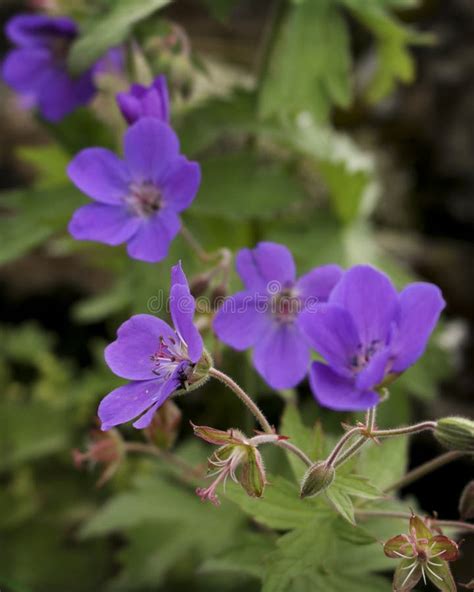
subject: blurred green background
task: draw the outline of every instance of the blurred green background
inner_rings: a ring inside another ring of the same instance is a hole
[[[448,303],[443,323],[432,340],[427,355],[394,386],[391,399],[381,409],[381,426],[451,414],[472,415],[474,288],[472,231],[474,224],[474,3],[470,0],[258,0],[178,0],[134,25],[133,36],[144,51],[132,66],[139,79],[145,59],[154,74],[166,72],[172,89],[173,119],[185,154],[202,163],[203,183],[197,199],[183,219],[208,250],[226,246],[234,251],[263,239],[285,243],[294,252],[300,273],[318,264],[370,262],[386,270],[399,286],[417,277],[439,284]],[[134,312],[147,312],[152,298],[169,289],[169,266],[181,258],[189,276],[201,268],[179,236],[167,261],[154,266],[127,259],[124,249],[72,241],[65,226],[75,208],[86,201],[67,180],[64,167],[80,148],[97,144],[118,149],[121,126],[112,96],[119,82],[106,76],[92,109],[80,110],[55,127],[22,109],[16,97],[5,86],[0,86],[0,265],[0,590],[4,592],[165,591],[261,590],[261,558],[274,553],[274,537],[251,522],[230,500],[219,509],[202,505],[185,482],[163,462],[137,456],[128,458],[115,477],[101,489],[94,487],[100,471],[79,472],[73,465],[71,450],[86,447],[99,399],[119,383],[106,368],[101,355],[120,323]],[[211,384],[178,402],[184,416],[175,449],[192,463],[204,463],[209,450],[192,440],[188,421],[219,427],[251,428],[251,419],[227,391]],[[350,417],[317,408],[305,383],[293,394],[272,393],[256,376],[246,355],[220,350],[218,358],[231,375],[254,395],[273,423],[278,422],[289,396],[298,399],[307,427],[320,420],[328,433],[340,433],[339,422]],[[459,494],[472,467],[460,460],[411,486],[403,495],[415,496],[423,510],[456,519]],[[79,18],[95,44],[94,25],[110,17],[121,6],[131,15],[142,0],[52,0],[44,3]],[[318,587],[265,582],[265,592],[312,590],[383,590],[379,581],[358,576]],[[429,437],[419,436],[399,456],[399,466],[420,464],[440,451]],[[0,21],[43,3],[1,0]],[[473,540],[465,542],[463,558],[454,568],[458,581],[469,581]],[[266,459],[271,471],[289,470],[278,450]],[[390,565],[366,560],[367,570],[384,571]],[[127,427],[123,431],[129,439],[141,441],[141,435]],[[247,551],[226,556],[226,551],[240,544]],[[178,36],[176,48],[166,43],[172,33]],[[208,331],[206,341],[213,350],[216,344]],[[133,33],[125,30],[124,42],[129,43]]]

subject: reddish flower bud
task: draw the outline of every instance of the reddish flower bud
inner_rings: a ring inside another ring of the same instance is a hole
[[[87,447],[86,451],[82,452],[77,449],[72,450],[72,454],[75,466],[79,469],[84,467],[87,464],[92,467],[99,465],[103,466],[102,474],[97,482],[97,486],[101,487],[111,478],[118,468],[124,456],[125,452],[124,444],[120,434],[116,429],[112,429],[106,432],[98,430],[92,430],[90,434],[90,441]]]
[[[174,444],[177,438],[182,418],[182,414],[178,406],[171,400],[167,400],[158,410],[155,414],[150,425],[144,431],[146,438],[153,443],[160,449],[170,449]]]

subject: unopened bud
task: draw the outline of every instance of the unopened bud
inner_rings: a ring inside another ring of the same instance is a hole
[[[154,415],[152,421],[148,427],[143,430],[148,440],[154,443],[159,449],[168,449],[172,447],[176,440],[178,435],[182,417],[182,414],[179,408],[173,401],[169,399],[162,405]]]
[[[212,291],[210,298],[211,304],[213,310],[218,310],[222,305],[225,299],[228,294],[227,286],[220,284],[215,287]]]
[[[466,520],[474,519],[474,479],[467,484],[462,493],[459,504],[459,512],[461,519]]]
[[[196,298],[205,294],[209,287],[209,283],[210,279],[208,273],[204,273],[198,275],[191,279],[190,284],[190,291],[192,295]]]
[[[474,421],[461,417],[449,417],[438,420],[433,434],[442,445],[450,449],[465,452],[474,452]]]
[[[239,482],[249,496],[258,498],[262,497],[266,483],[267,483],[263,460],[260,453],[256,447],[248,446],[246,449],[246,457],[242,464],[242,467]]]
[[[328,488],[333,482],[335,478],[335,470],[332,466],[328,466],[325,461],[321,461],[312,465],[304,475],[301,487],[300,496],[301,498],[312,497],[318,495]]]
[[[91,431],[89,443],[85,452],[74,449],[72,453],[74,464],[79,469],[88,464],[93,467],[97,465],[102,466],[102,473],[96,485],[100,487],[111,478],[118,468],[125,454],[125,449],[122,437],[116,429],[112,429],[104,432],[95,429]]]

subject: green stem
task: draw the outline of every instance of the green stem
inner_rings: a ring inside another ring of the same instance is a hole
[[[252,413],[259,423],[265,433],[274,434],[275,432],[263,413],[252,399],[234,380],[224,373],[214,368],[210,368],[209,374],[220,381],[233,391]],[[285,440],[280,440],[275,442],[275,445],[286,449],[294,454],[304,463],[308,466],[312,466],[313,462],[309,458],[303,451],[293,444]]]
[[[229,376],[213,367],[209,370],[209,374],[231,389],[246,406],[258,421],[264,432],[272,434],[274,433],[274,431],[263,413],[247,393]]]
[[[191,248],[196,254],[198,258],[207,263],[213,259],[212,255],[211,255],[204,249],[200,243],[191,232],[187,227],[182,224],[181,229],[181,234]]]
[[[423,464],[409,472],[405,476],[386,487],[383,491],[388,492],[400,489],[439,468],[449,463],[462,457],[465,453],[458,451],[449,451]]]
[[[392,437],[402,435],[408,435],[417,433],[428,430],[434,430],[436,427],[436,422],[432,421],[428,421],[408,426],[394,429],[380,430],[375,430],[371,435],[376,438],[381,438]]]
[[[366,435],[362,436],[343,453],[339,457],[334,464],[335,469],[340,466],[346,462],[351,458],[369,441]]]
[[[354,435],[360,433],[360,427],[354,427],[345,433],[338,442],[335,446],[330,454],[326,460],[326,464],[329,466],[334,466],[341,452],[344,447]]]
[[[181,458],[168,451],[160,449],[154,445],[137,442],[125,442],[125,452],[134,452],[148,454],[160,458],[169,464],[181,470],[186,475],[196,478],[203,478],[203,472],[189,464]]]

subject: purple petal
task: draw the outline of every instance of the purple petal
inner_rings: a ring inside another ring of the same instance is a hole
[[[294,261],[292,255],[285,246],[269,242],[261,242],[253,249],[243,249],[237,254],[236,264],[237,270],[246,288],[250,290],[264,292],[268,290],[272,293],[277,293],[281,289],[294,283],[296,274]]]
[[[93,67],[93,75],[114,74],[120,75],[125,71],[125,54],[123,46],[120,46],[109,49],[106,53]]]
[[[244,350],[255,345],[257,342],[268,330],[273,321],[271,316],[263,305],[268,304],[268,298],[264,299],[248,291],[242,291],[226,299],[214,318],[213,325],[213,329],[220,340],[234,348],[240,351]]]
[[[373,389],[379,385],[383,380],[387,372],[389,360],[391,356],[391,351],[389,347],[387,347],[374,354],[364,369],[357,374],[356,383],[357,388],[361,390]]]
[[[372,267],[364,265],[358,265],[345,272],[333,291],[328,302],[332,304],[338,304],[347,310],[353,317],[362,344],[368,345],[374,342],[386,343],[389,337],[391,325],[398,311],[398,296],[391,282],[387,276]]]
[[[89,240],[101,242],[113,246],[118,245],[126,241],[136,233],[140,225],[140,220],[137,216],[133,216],[123,207],[94,203],[81,207],[74,213],[69,225],[69,232],[76,240]]]
[[[120,204],[129,191],[130,179],[129,174],[123,161],[110,151],[102,148],[89,148],[80,152],[70,163],[67,171],[70,179],[83,193],[96,200],[106,204]]]
[[[49,75],[42,80],[40,92],[38,96],[38,106],[43,116],[49,121],[56,122],[60,120],[71,112],[80,105],[85,104],[93,97],[95,91],[90,74],[86,74],[78,80],[74,80],[69,76],[67,72],[61,69],[50,70]]]
[[[321,405],[336,411],[356,411],[365,410],[377,404],[380,400],[377,393],[367,390],[360,390],[355,387],[354,382],[347,378],[341,376],[332,370],[330,367],[318,362],[314,362],[311,367],[309,376],[310,378],[310,385],[315,398]]]
[[[132,95],[126,92],[121,92],[116,95],[116,100],[119,108],[123,116],[128,124],[132,124],[139,119],[141,110],[141,104],[139,99]]]
[[[342,278],[343,271],[341,267],[333,264],[329,264],[314,269],[297,280],[296,285],[297,290],[303,298],[310,298],[315,299],[320,302],[326,302],[331,292],[337,283]]]
[[[43,15],[25,14],[20,14],[10,19],[7,24],[5,30],[7,37],[14,43],[20,46],[28,47],[50,45],[55,38],[68,38],[73,39],[77,34],[77,28],[74,21],[66,17],[52,17]]]
[[[292,388],[298,384],[304,377],[307,371],[310,359],[310,349],[299,329],[294,323],[275,323],[256,344],[253,354],[253,361],[256,368],[270,386],[276,389]]]
[[[131,425],[137,429],[144,429],[148,427],[152,421],[154,415],[159,408],[163,404],[167,397],[160,394],[160,399],[155,403],[137,420]]]
[[[178,138],[170,126],[156,119],[145,117],[130,127],[125,136],[125,159],[136,182],[150,181],[154,182],[164,174],[178,156],[179,148]]]
[[[129,240],[127,251],[130,257],[151,263],[160,261],[166,257],[168,253],[170,244],[179,231],[180,227],[180,221],[177,215],[173,212],[164,210],[149,219],[143,220],[135,235]]]
[[[195,363],[200,359],[203,351],[203,344],[201,336],[193,321],[195,309],[195,301],[191,294],[187,285],[179,284],[174,284],[170,291],[170,305],[171,315],[175,329],[181,339],[187,346],[189,359]]]
[[[157,378],[153,373],[153,364],[151,357],[155,354],[159,347],[161,337],[176,339],[176,335],[169,325],[160,319],[151,315],[141,314],[132,316],[129,320],[122,324],[117,332],[117,339],[105,348],[105,360],[109,367],[116,375],[129,380],[151,380]]]
[[[416,361],[422,354],[433,330],[445,305],[440,289],[432,284],[419,282],[408,285],[400,294],[399,298],[400,304],[400,315],[397,330],[392,345],[392,354],[395,360],[391,369],[395,372],[402,372]]]
[[[165,203],[176,212],[180,212],[189,207],[197,194],[201,180],[201,171],[198,163],[189,161],[184,157],[181,156],[175,160],[170,168],[165,175],[160,181],[160,185]]]
[[[7,84],[16,91],[22,93],[37,94],[41,88],[42,82],[49,72],[52,67],[52,58],[49,50],[42,48],[29,48],[27,49],[20,49],[9,52],[3,64],[2,71],[2,77]]]
[[[176,284],[181,284],[189,287],[187,279],[182,268],[181,261],[179,261],[176,265],[172,267],[171,272],[171,288]]]
[[[333,367],[342,374],[350,375],[351,359],[357,352],[360,341],[356,327],[350,314],[344,309],[339,306],[328,304],[319,307],[313,311],[307,309],[298,316],[298,323],[313,348]]]
[[[129,421],[140,415],[156,402],[160,400],[163,383],[160,379],[135,382],[131,382],[114,390],[105,397],[101,402],[98,409],[98,415],[101,422],[101,429],[105,431],[115,426]]]

